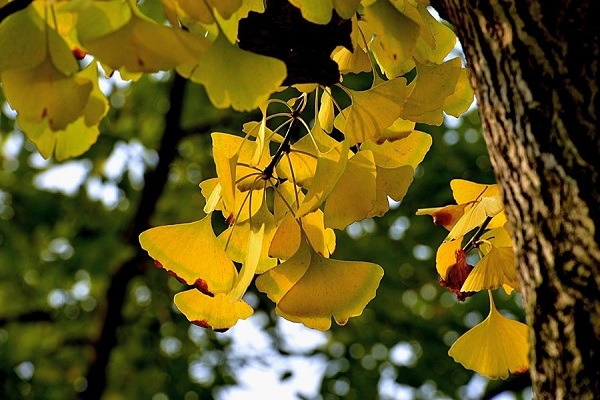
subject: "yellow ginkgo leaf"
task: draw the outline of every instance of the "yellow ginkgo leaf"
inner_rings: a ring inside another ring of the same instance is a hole
[[[247,303],[242,300],[234,301],[228,294],[218,293],[214,296],[209,296],[195,289],[191,289],[175,295],[174,302],[177,307],[187,318],[192,323],[198,326],[222,332],[227,330],[236,324],[239,319],[246,319],[253,314],[253,310]]]
[[[304,199],[304,193],[292,182],[288,180],[274,187],[275,191],[275,194],[273,202],[273,214],[277,225],[289,212],[295,214]]]
[[[455,92],[457,83],[461,73],[461,63],[460,58],[455,58],[440,64],[432,64],[428,65],[416,63],[417,71],[417,76],[410,86],[411,92],[405,102],[401,117],[412,121],[435,125],[441,125],[443,121],[443,108],[446,98]]]
[[[280,222],[275,233],[272,238],[269,248],[268,253],[270,257],[286,260],[292,257],[297,251],[300,245],[302,238],[300,226],[292,214],[288,213]]]
[[[342,46],[338,46],[332,53],[331,58],[338,64],[341,74],[367,72],[372,71],[372,64],[366,49],[367,44],[360,30],[360,26],[357,17],[353,15],[352,20],[352,25],[351,40],[354,51],[351,51]]]
[[[418,24],[399,10],[390,2],[386,0],[379,0],[365,7],[365,19],[375,33],[375,37],[370,46],[378,63],[388,79],[392,79],[409,71],[414,67],[413,56],[413,52],[418,38],[420,34],[420,28]]]
[[[314,251],[321,256],[327,258],[334,252],[336,244],[336,239],[335,232],[331,229],[325,227],[324,216],[324,212],[318,208],[317,210],[302,217],[301,219],[302,229]]]
[[[213,9],[220,14],[223,18],[228,19],[232,16],[234,12],[238,10],[242,4],[242,0],[208,0],[204,1],[190,0],[162,0],[165,7],[174,11],[177,15],[194,19],[204,24],[211,24],[215,22],[213,15]]]
[[[314,211],[325,201],[342,175],[347,165],[349,148],[347,140],[339,143],[326,153],[319,153],[315,174],[312,183],[309,187],[298,211],[297,216],[302,216]]]
[[[33,123],[40,123],[45,120],[53,131],[63,130],[82,115],[94,85],[90,80],[77,75],[69,76],[64,74],[55,67],[50,58],[46,58],[42,63],[33,68],[4,71],[0,76],[3,83],[4,94],[13,109],[18,111],[20,118],[26,119]]]
[[[478,201],[467,211],[465,213],[452,228],[445,240],[453,240],[469,232],[476,227],[482,225],[485,220],[501,213],[504,207],[501,196],[483,197]]]
[[[259,188],[265,186],[260,184],[262,171],[267,166],[271,159],[268,146],[270,130],[265,127],[260,139],[255,141],[232,134],[217,132],[213,132],[211,135],[213,146],[213,157],[215,161],[218,176],[225,192],[223,195],[227,197],[227,204],[229,204],[228,191],[233,192],[235,187],[242,191]],[[258,124],[256,130],[252,132],[258,135],[262,124]]]
[[[506,223],[504,226],[491,229],[487,230],[481,237],[481,239],[489,242],[496,247],[513,247],[513,240],[510,232]]]
[[[405,78],[396,78],[384,82],[365,91],[357,91],[346,89],[352,100],[352,104],[337,115],[334,121],[334,126],[343,132],[348,141],[352,145],[379,138],[385,128],[389,126],[400,117],[407,92]]]
[[[457,204],[461,204],[473,202],[480,199],[482,197],[496,196],[500,194],[498,184],[481,184],[461,179],[453,179],[450,184],[454,198]]]
[[[468,110],[474,100],[474,93],[469,80],[469,71],[464,67],[460,72],[458,80],[456,84],[454,93],[448,96],[444,101],[443,109],[447,114],[458,117]]]
[[[490,245],[491,249],[475,266],[462,286],[461,291],[479,291],[487,289],[493,290],[498,288],[507,282],[517,282],[517,277],[514,253],[512,247],[497,247]]]
[[[36,146],[42,157],[49,158],[53,153],[57,161],[61,161],[71,157],[79,156],[89,149],[96,141],[99,134],[99,122],[108,112],[108,101],[99,88],[98,79],[98,71],[96,63],[92,63],[77,75],[80,78],[86,78],[92,83],[93,87],[82,115],[63,130],[52,130],[47,119],[37,122],[23,118],[19,115],[17,122],[26,135]]]
[[[210,47],[210,42],[205,38],[193,35],[183,30],[168,27],[157,23],[143,15],[134,3],[130,1],[131,17],[123,26],[99,36],[96,31],[86,34],[91,29],[85,26],[85,20],[78,21],[78,30],[81,34],[79,39],[87,52],[93,55],[105,65],[115,70],[122,69],[129,73],[144,72],[153,72],[172,69],[180,65],[194,63]],[[89,22],[92,26],[95,22]]]
[[[276,265],[277,260],[270,257],[268,252],[270,243],[276,231],[275,221],[273,216],[268,209],[266,203],[263,202],[261,207],[251,218],[240,223],[236,223],[225,230],[217,238],[222,244],[230,258],[234,261],[240,263],[248,263],[247,257],[250,251],[249,243],[258,241],[256,234],[258,232],[256,227],[264,226],[261,241],[257,248],[252,248],[252,251],[259,250],[258,259],[256,267],[256,273],[262,273]]]
[[[492,197],[500,195],[498,184],[481,184],[460,179],[455,179],[450,182],[450,184],[453,194],[453,196],[458,204],[471,203],[476,201],[484,197]],[[507,220],[504,212],[503,211],[494,216],[487,227],[491,229],[504,226]]]
[[[450,205],[441,207],[418,209],[415,215],[429,215],[433,217],[433,224],[442,226],[450,231],[454,226],[460,219],[464,215],[464,211],[467,204],[460,204],[458,205]]]
[[[239,301],[246,292],[256,273],[260,262],[263,251],[267,247],[262,245],[265,243],[265,233],[266,221],[258,221],[258,218],[253,218],[249,223],[249,231],[244,260],[242,267],[232,290],[229,295],[233,301]]]
[[[217,108],[226,108],[230,106],[239,111],[250,111],[265,103],[270,95],[279,88],[286,76],[287,72],[285,64],[280,60],[246,51],[230,43],[224,35],[219,35],[202,58],[201,62],[187,65],[178,69],[179,73],[197,83],[204,85],[211,101]]]
[[[291,146],[290,151],[276,166],[276,171],[279,178],[284,178],[301,187],[308,186],[312,182],[317,166],[318,152],[313,141],[309,135],[305,135]]]
[[[417,17],[413,14],[409,15],[420,25],[420,35],[417,41],[414,52],[414,56],[417,61],[423,64],[432,63],[441,64],[447,55],[452,51],[456,44],[457,38],[453,31],[443,23],[431,15],[428,10],[428,4],[418,3],[413,7],[409,2],[405,2],[405,6],[409,8],[416,7],[419,17]]]
[[[447,274],[449,269],[456,264],[457,261],[456,252],[461,249],[462,238],[452,241],[442,243],[439,247],[436,253],[436,269],[442,280],[447,280]]]
[[[381,142],[385,140],[389,141],[393,141],[405,138],[409,136],[414,130],[416,123],[413,121],[405,120],[399,117],[394,123],[385,129],[380,136],[378,142]]]
[[[376,200],[372,210],[366,217],[383,216],[389,209],[389,199],[396,201],[402,200],[406,194],[413,180],[414,174],[414,169],[409,165],[405,165],[395,168],[387,168],[377,165],[376,170]]]
[[[347,19],[356,13],[360,0],[290,0],[290,3],[299,8],[304,19],[317,24],[326,24],[331,21],[333,7],[342,19]]]
[[[219,184],[221,188],[220,191],[223,201],[224,208],[233,212],[236,208],[236,169],[238,162],[239,154],[234,144],[232,147],[230,139],[236,138],[236,136],[214,132],[211,135],[213,147],[213,157]],[[242,149],[238,145],[237,149]]]
[[[28,7],[21,11],[14,13],[6,18],[0,25],[0,73],[6,70],[15,69],[29,69],[34,67],[42,62],[46,56],[47,52],[46,41],[46,33],[50,28],[32,7]]]
[[[237,276],[237,271],[233,263],[226,253],[222,245],[216,238],[212,228],[210,214],[201,220],[190,223],[155,227],[145,231],[140,235],[139,240],[142,248],[165,269],[189,285],[195,285],[198,289],[210,294],[221,293],[228,293],[232,289]]]
[[[334,105],[333,100],[330,89],[326,88],[322,93],[320,105],[318,113],[318,122],[322,130],[326,132],[331,133],[333,128],[334,114]]]
[[[294,322],[300,322],[313,329],[326,330],[331,326],[331,316],[340,325],[345,324],[349,318],[360,315],[369,301],[374,298],[376,290],[383,275],[383,270],[380,266],[370,263],[332,260],[318,256],[304,239],[297,253],[290,259],[257,278],[256,283],[257,288],[277,304],[276,313]]]
[[[61,11],[76,13],[78,37],[80,41],[86,41],[96,39],[105,36],[122,28],[130,21],[133,15],[133,8],[130,0],[109,0],[105,1],[83,1],[69,2],[62,7]]]
[[[511,374],[520,374],[526,372],[529,367],[528,357],[529,353],[528,329],[527,325],[505,317],[497,311],[490,290],[490,312],[486,319],[459,337],[449,350],[448,354],[465,367],[491,379],[506,379]]]
[[[377,165],[386,168],[396,168],[401,166],[410,165],[414,170],[421,163],[432,145],[432,139],[430,134],[415,130],[405,137],[401,139],[390,142],[384,142],[379,144],[374,141],[370,141],[366,142],[361,145],[361,150],[368,150],[373,151]]]
[[[324,213],[325,217],[325,226],[330,228],[339,229],[343,229],[353,222],[361,220],[367,217],[374,208],[377,193],[376,188],[376,166],[372,151],[359,151],[348,160],[345,170],[338,180],[335,186],[329,195],[325,203]]]

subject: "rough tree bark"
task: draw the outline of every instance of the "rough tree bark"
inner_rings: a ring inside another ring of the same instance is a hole
[[[439,0],[431,3],[454,27],[463,47],[479,106],[492,165],[504,196],[508,218],[513,228],[518,267],[532,346],[530,371],[535,399],[592,399],[600,395],[600,305],[598,298],[600,283],[600,254],[599,243],[600,185],[597,167],[600,154],[597,117],[600,111],[598,91],[599,35],[597,16],[600,2],[596,0],[576,1],[477,1]]]

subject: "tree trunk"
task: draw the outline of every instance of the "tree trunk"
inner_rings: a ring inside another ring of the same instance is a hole
[[[598,90],[599,36],[597,16],[600,2],[596,0],[577,1],[475,1],[439,0],[431,3],[454,27],[463,47],[480,110],[485,138],[497,180],[503,192],[508,219],[513,229],[518,268],[532,347],[530,371],[535,399],[593,399],[600,395],[600,305],[598,298],[600,283],[600,254],[599,243],[600,185],[597,167],[600,156],[597,117],[600,111]]]

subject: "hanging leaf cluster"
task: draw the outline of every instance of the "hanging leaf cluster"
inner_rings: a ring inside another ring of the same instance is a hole
[[[110,106],[99,87],[99,65],[108,77],[117,70],[124,79],[138,79],[142,74],[174,69],[180,75],[203,86],[214,107],[246,111],[260,109],[263,119],[246,123],[237,134],[212,132],[212,147],[217,176],[199,184],[206,201],[205,217],[192,223],[155,227],[140,234],[140,243],[157,264],[190,288],[174,296],[175,304],[192,323],[219,331],[225,330],[254,313],[243,297],[252,282],[275,303],[277,315],[319,330],[329,329],[332,317],[340,326],[359,314],[374,297],[384,269],[370,262],[333,260],[336,243],[335,231],[361,220],[386,214],[390,200],[401,201],[412,182],[414,171],[429,150],[431,137],[415,128],[417,123],[440,125],[445,114],[458,116],[469,108],[473,95],[460,59],[449,56],[457,43],[453,32],[429,13],[427,1],[401,0],[351,0],[347,1],[253,0],[162,0],[168,25],[145,16],[134,0],[34,0],[30,5],[0,21],[0,78],[6,99],[17,114],[17,123],[45,158],[61,160],[83,154],[98,138],[100,124]],[[445,285],[462,299],[479,290],[518,286],[513,270],[496,261],[512,257],[499,221],[503,204],[492,187],[483,194],[457,188],[459,205],[430,212],[452,230],[438,253],[438,269]],[[459,245],[465,233],[484,224],[497,230],[471,244],[485,255],[472,272]],[[372,76],[370,88],[358,90],[346,84],[347,76],[361,73]],[[460,357],[460,339],[450,352],[460,362],[473,369],[473,362]],[[217,217],[225,221],[226,229],[215,228]],[[504,321],[498,313],[491,312],[489,320]],[[487,376],[504,376],[493,369]],[[483,343],[485,332],[474,339]],[[511,372],[523,367],[510,365]]]
[[[497,185],[485,185],[457,179],[450,182],[456,204],[433,208],[419,209],[417,215],[431,215],[435,224],[446,228],[449,232],[445,240],[438,248],[436,256],[436,267],[440,277],[440,284],[456,294],[458,300],[463,301],[481,291],[488,291],[490,303],[490,312],[486,319],[458,338],[449,351],[449,355],[464,366],[492,379],[506,379],[511,374],[525,373],[528,369],[528,356],[529,350],[528,329],[525,324],[503,316],[496,308],[492,292],[501,288],[509,295],[515,291],[520,292],[520,286],[517,277],[516,265],[510,228],[507,222],[501,196]],[[468,259],[469,254],[473,254],[478,261],[474,265],[470,265]]]

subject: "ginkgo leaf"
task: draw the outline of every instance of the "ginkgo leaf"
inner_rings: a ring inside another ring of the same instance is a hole
[[[217,9],[217,11],[214,15],[216,22],[213,26],[217,26],[215,27],[226,36],[231,43],[236,43],[238,38],[239,22],[248,16],[251,11],[258,13],[265,13],[265,4],[264,0],[244,0],[239,2],[242,4],[233,12],[231,12],[231,7],[229,10]],[[213,1],[223,7],[220,0]],[[228,0],[232,2],[236,2],[240,0]],[[206,28],[206,24],[202,26]],[[194,0],[191,1],[195,4]]]
[[[265,243],[265,233],[266,221],[258,221],[254,217],[249,224],[249,232],[247,242],[245,255],[243,264],[230,295],[233,301],[239,301],[245,293],[257,271],[263,251],[266,247],[262,245]]]
[[[302,238],[300,225],[292,214],[288,213],[281,221],[270,243],[268,254],[271,257],[286,260],[292,257],[297,251],[300,245]]]
[[[28,7],[21,11],[14,13],[6,18],[0,25],[0,73],[7,70],[14,69],[30,69],[41,63],[45,59],[47,52],[45,32],[51,29],[32,7]]]
[[[325,227],[324,216],[324,212],[318,208],[317,210],[304,216],[301,218],[302,230],[314,251],[321,256],[327,258],[334,252],[336,244],[336,239],[335,232],[331,229]]]
[[[267,111],[267,105],[266,103],[259,106],[263,116],[260,123],[256,134],[255,149],[249,164],[251,166],[255,166],[259,165],[261,160],[265,154],[266,147],[268,146],[267,131],[266,125]],[[266,153],[268,159],[268,149]]]
[[[412,121],[436,125],[441,125],[443,121],[443,108],[446,98],[455,92],[457,83],[461,72],[461,63],[460,58],[455,58],[440,64],[431,64],[427,65],[416,62],[417,72],[417,76],[410,86],[411,92],[405,102],[401,117]]]
[[[417,41],[414,52],[414,56],[417,61],[423,64],[430,63],[440,64],[454,48],[457,42],[457,38],[453,31],[443,23],[431,15],[427,8],[428,4],[418,3],[413,7],[409,2],[405,2],[405,7],[410,9],[415,6],[420,18],[411,13],[410,17],[419,24],[421,33]]]
[[[1,75],[4,93],[12,108],[16,110],[21,118],[26,119],[33,123],[39,123],[46,120],[51,130],[64,130],[68,125],[76,120],[81,116],[94,86],[91,81],[76,75],[68,76],[64,74],[55,67],[50,58],[46,58],[42,63],[33,68],[4,71]]]
[[[466,68],[461,69],[459,77],[456,84],[454,93],[448,96],[444,101],[443,109],[447,114],[458,117],[468,110],[474,100],[474,93],[469,80],[469,72]]]
[[[452,228],[445,240],[453,240],[469,232],[476,227],[481,225],[488,218],[494,217],[502,212],[504,208],[501,197],[499,196],[483,197],[477,202],[467,211],[465,213]]]
[[[276,168],[277,174],[280,178],[284,178],[301,187],[308,186],[312,181],[317,167],[318,151],[315,146],[314,142],[309,135],[305,135],[291,146],[289,153],[277,164]]]
[[[75,13],[77,17],[77,25],[78,37],[80,41],[86,41],[96,39],[110,34],[124,27],[131,19],[133,15],[133,7],[129,0],[110,0],[106,1],[77,1],[69,2],[61,10]]]
[[[216,132],[211,133],[213,148],[213,155],[218,181],[221,187],[221,193],[225,210],[230,210],[233,212],[236,208],[236,171],[239,155],[235,145],[230,144],[236,136]],[[242,149],[239,145],[237,149]]]
[[[490,243],[496,247],[513,247],[513,240],[507,225],[495,228],[487,230],[481,237],[481,240],[484,240]]]
[[[334,114],[334,105],[333,100],[330,89],[325,89],[322,94],[320,105],[318,113],[318,121],[320,126],[322,130],[326,132],[331,133],[333,128]]]
[[[222,187],[219,182],[219,178],[211,178],[200,183],[201,192],[207,201],[206,205],[204,209],[207,214],[216,210],[221,211],[228,225],[234,222],[239,223],[245,221],[255,215],[261,207],[264,194],[264,189],[259,189],[243,193],[238,189],[234,187],[234,204],[232,208],[225,206],[222,195]],[[250,195],[254,200],[250,202]]]
[[[335,186],[327,198],[324,209],[325,223],[326,227],[337,229],[343,229],[353,222],[361,220],[367,217],[374,207],[377,193],[376,188],[376,166],[372,151],[359,151],[348,160],[345,170],[338,180]]]
[[[53,153],[57,161],[61,161],[71,157],[79,156],[89,149],[96,141],[99,134],[99,122],[108,112],[108,101],[100,89],[98,82],[98,71],[96,63],[92,63],[77,75],[81,78],[87,78],[92,83],[93,87],[82,115],[63,130],[52,130],[47,120],[37,122],[23,118],[19,116],[16,121],[27,136],[36,146],[42,157],[49,158]]]
[[[204,1],[192,0],[162,0],[165,7],[173,11],[179,16],[183,16],[194,19],[204,24],[211,24],[215,22],[213,15],[213,9],[220,14],[223,18],[228,19],[239,9],[242,4],[242,0],[208,0]]]
[[[394,168],[387,168],[377,165],[376,172],[376,200],[372,211],[366,217],[382,216],[389,210],[390,198],[395,201],[399,201],[403,199],[407,192],[413,180],[414,174],[414,170],[409,164]]]
[[[341,74],[367,72],[372,71],[372,65],[367,51],[366,50],[367,46],[361,32],[359,22],[355,14],[352,18],[352,25],[351,40],[354,51],[352,51],[342,46],[338,46],[332,53],[331,58],[338,64]]]
[[[386,0],[379,0],[364,8],[365,19],[374,31],[376,36],[369,46],[382,70],[389,80],[404,74],[414,67],[414,63],[412,59],[413,52],[418,38],[420,34],[420,28],[418,24],[410,18],[401,12],[390,2]]]
[[[491,249],[475,266],[462,286],[461,291],[480,291],[486,289],[494,290],[500,287],[507,282],[516,282],[517,279],[514,253],[512,247],[498,247],[491,245]]]
[[[234,301],[228,294],[218,293],[213,297],[209,296],[195,289],[191,289],[175,295],[174,302],[177,307],[186,317],[190,322],[200,327],[212,329],[216,331],[225,331],[233,326],[241,319],[246,319],[253,314],[253,310],[247,303],[242,300]]]
[[[275,193],[273,204],[273,214],[277,224],[289,213],[295,214],[304,199],[304,193],[295,185],[290,181],[288,180],[274,187]]]
[[[461,249],[462,238],[453,241],[443,242],[439,247],[436,253],[436,269],[442,280],[447,280],[447,275],[448,271],[452,266],[456,264],[456,252]]]
[[[400,117],[407,92],[405,78],[396,78],[384,82],[365,91],[357,91],[346,89],[352,100],[352,104],[337,115],[334,121],[334,126],[342,132],[351,145],[378,138],[387,127]]]
[[[399,117],[393,124],[383,130],[382,134],[379,137],[378,142],[382,142],[385,140],[389,141],[393,141],[405,138],[409,136],[414,130],[416,123],[413,121],[405,120]]]
[[[333,189],[336,183],[342,175],[347,165],[349,148],[348,141],[343,141],[325,153],[320,153],[318,159],[314,177],[311,185],[310,185],[298,211],[297,216],[302,216],[314,211],[321,206]]]
[[[212,228],[211,214],[196,222],[182,224],[161,226],[149,229],[140,234],[139,240],[142,248],[165,269],[189,285],[194,285],[205,293],[228,293],[233,287],[237,275],[237,271],[233,263],[226,253],[222,245],[216,238]]]
[[[277,304],[276,313],[294,322],[300,322],[313,329],[326,330],[331,326],[331,316],[341,325],[345,324],[349,318],[360,315],[368,302],[374,298],[376,290],[383,275],[383,270],[380,266],[370,263],[332,260],[318,256],[304,239],[299,249],[293,257],[257,278],[256,283],[257,288]]]
[[[498,312],[494,304],[490,291],[490,312],[487,318],[458,338],[449,350],[448,354],[465,367],[491,379],[506,379],[511,374],[521,374],[528,370],[529,343],[528,339],[529,331],[527,325],[507,318]]]
[[[252,252],[258,250],[258,259],[256,267],[256,273],[262,273],[276,265],[277,260],[270,257],[268,252],[270,243],[276,231],[275,221],[273,216],[268,209],[266,203],[263,202],[261,207],[250,219],[240,223],[236,223],[225,230],[217,237],[222,244],[230,258],[234,261],[240,263],[248,263],[247,257],[250,249],[249,244],[252,240],[258,242],[256,238],[256,227],[264,226],[262,235],[262,239],[256,248],[252,248]]]
[[[292,4],[300,9],[304,19],[317,24],[326,24],[331,21],[333,7],[342,19],[347,19],[355,14],[359,6],[360,0],[289,0],[291,4]]]
[[[415,215],[429,215],[433,217],[433,224],[442,226],[450,231],[454,226],[460,219],[464,215],[464,211],[467,204],[463,204],[455,205],[450,205],[441,207],[418,209]]]
[[[461,204],[473,202],[480,199],[482,197],[496,196],[500,194],[498,184],[481,184],[461,179],[454,179],[449,183],[452,190],[453,196],[457,204]]]
[[[179,73],[197,83],[204,85],[211,101],[217,108],[226,108],[230,106],[239,111],[251,111],[266,102],[269,96],[279,88],[286,76],[286,65],[280,60],[246,51],[230,43],[224,35],[219,35],[202,58],[201,62],[178,68]]]
[[[205,38],[193,35],[180,29],[171,28],[157,23],[143,15],[134,3],[130,1],[131,18],[122,26],[98,36],[97,31],[83,25],[86,21],[81,19],[78,23],[79,38],[86,51],[93,55],[105,65],[115,70],[121,69],[131,73],[142,72],[153,72],[172,69],[180,65],[194,63],[209,48],[210,42]],[[92,26],[96,23],[95,20],[88,23]]]
[[[421,163],[432,145],[432,139],[430,134],[415,130],[404,138],[390,142],[384,142],[379,144],[374,141],[367,141],[361,145],[361,151],[366,150],[373,151],[377,165],[386,168],[394,168],[402,166],[409,165],[414,169]]]

